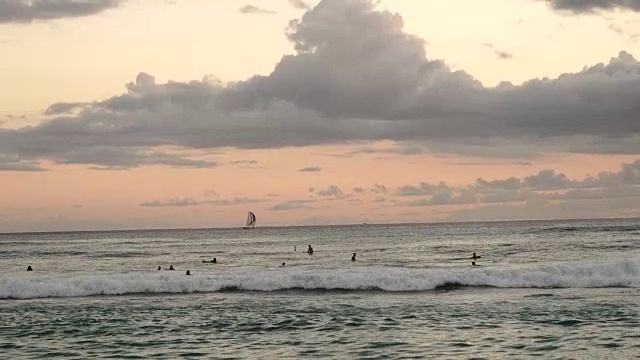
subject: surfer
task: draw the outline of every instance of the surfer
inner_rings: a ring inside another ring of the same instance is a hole
[[[474,251],[472,258],[473,259],[475,260],[481,258],[481,256],[477,256],[475,252]]]
[[[285,262],[283,262],[280,267],[284,267],[286,265]]]
[[[214,258],[210,261],[203,260],[203,263],[217,263],[217,259],[215,258]]]
[[[27,271],[33,271],[32,267],[30,265],[27,267]]]
[[[186,273],[187,276],[190,276],[191,275],[190,270],[187,270]]]
[[[161,266],[158,266],[157,270],[161,270]]]
[[[167,270],[175,270],[173,266],[174,265],[170,265],[169,269]]]
[[[294,247],[294,252],[298,251],[297,250],[295,244]]]
[[[356,261],[356,253],[353,253],[352,258],[351,256],[351,261]]]
[[[482,266],[480,265],[476,264],[474,260],[472,263],[472,266]]]
[[[307,251],[309,255],[312,255],[313,253],[313,249],[311,245],[310,246],[309,244],[308,249]]]

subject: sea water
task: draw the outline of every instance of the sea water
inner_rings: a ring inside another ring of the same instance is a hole
[[[236,229],[162,230],[22,234],[0,234],[0,357],[8,359],[37,358],[218,358],[222,359],[345,358],[390,359],[427,358],[495,358],[632,359],[640,355],[640,219],[474,223],[373,225]],[[309,244],[314,248],[313,256],[305,253]],[[481,256],[472,267],[472,253]],[[215,257],[218,263],[203,263]],[[355,251],[357,261],[349,261]]]

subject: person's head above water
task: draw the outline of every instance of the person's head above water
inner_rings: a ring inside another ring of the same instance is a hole
[[[474,262],[472,262],[472,266],[476,266],[476,263]]]
[[[161,270],[161,266],[158,266],[157,270]]]
[[[187,270],[186,273],[186,275],[191,275],[190,270]]]
[[[213,258],[212,262],[215,263],[217,262],[217,259],[215,258]]]
[[[30,265],[27,267],[27,271],[33,271],[32,267]]]
[[[174,265],[170,265],[169,270],[175,270],[173,266]]]

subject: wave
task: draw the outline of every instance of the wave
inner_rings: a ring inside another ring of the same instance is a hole
[[[182,271],[138,272],[103,275],[82,275],[38,277],[37,273],[22,274],[19,278],[0,278],[0,299],[22,299],[139,294],[169,294],[244,291],[264,292],[281,291],[365,291],[406,292],[452,290],[469,287],[512,288],[596,288],[615,287],[640,288],[640,261],[625,261],[620,263],[577,265],[556,264],[524,268],[473,267],[442,269],[412,269],[393,267],[365,267],[330,269],[314,269],[293,267],[258,270],[235,270],[227,273],[201,272],[194,271],[192,276],[185,276]]]

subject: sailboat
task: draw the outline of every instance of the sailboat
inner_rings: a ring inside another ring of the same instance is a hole
[[[249,210],[245,226],[244,225],[243,229],[253,229],[255,225],[256,221],[256,218],[254,213],[250,211]]]

